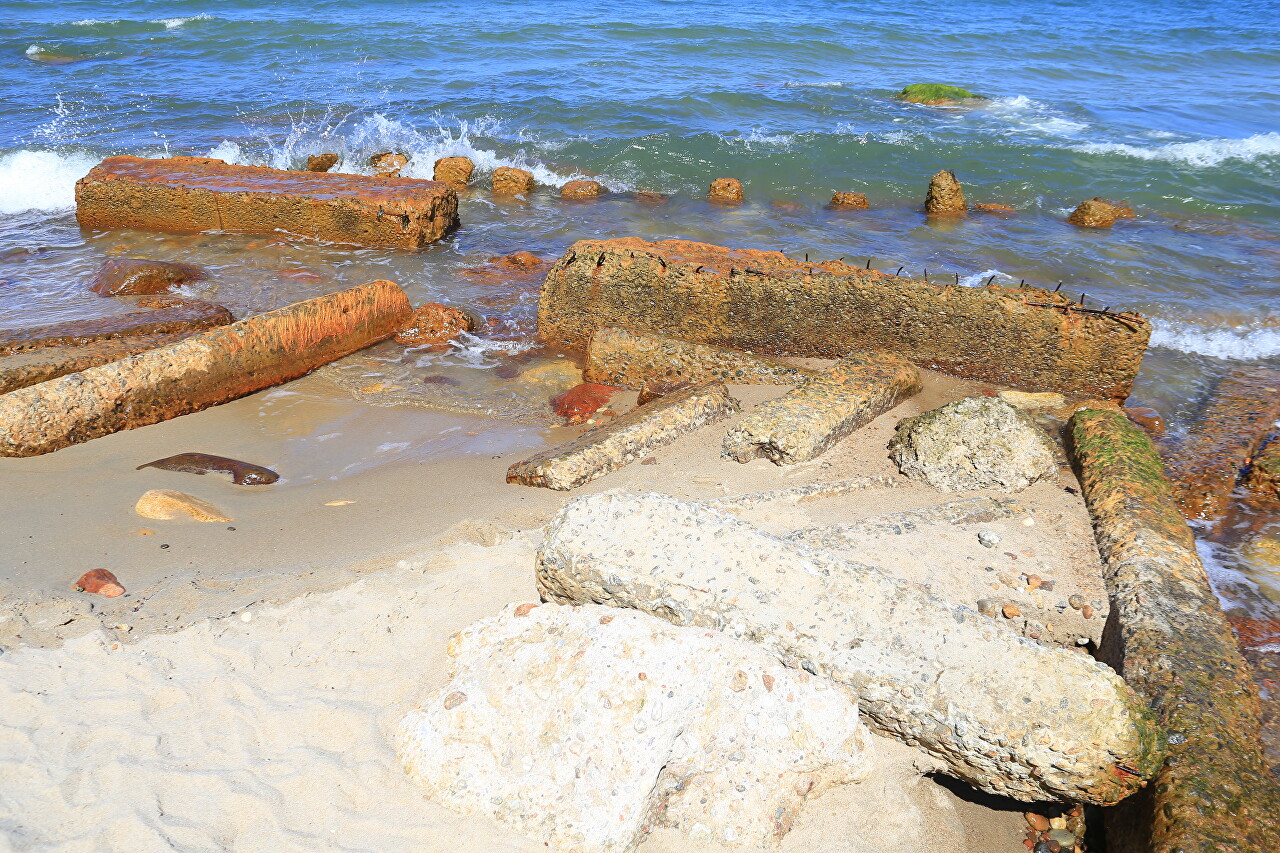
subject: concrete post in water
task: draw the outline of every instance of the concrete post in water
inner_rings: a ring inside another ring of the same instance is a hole
[[[1073,455],[1105,568],[1113,616],[1104,634],[1102,653],[1149,704],[1169,736],[1169,756],[1146,790],[1112,810],[1108,817],[1108,849],[1120,853],[1180,853],[1192,851],[1273,851],[1280,848],[1280,793],[1261,752],[1258,698],[1253,679],[1220,608],[1160,460],[1148,437],[1121,412],[1085,409],[1073,416],[1069,429]]]
[[[926,590],[881,572],[768,534],[706,504],[657,495],[607,493],[573,500],[551,523],[537,557],[536,581],[544,598],[564,603],[595,603],[641,610],[673,623],[714,629],[759,643],[793,667],[848,686],[871,727],[921,749],[945,763],[951,773],[986,791],[1029,801],[1059,799],[1111,804],[1130,794],[1158,767],[1163,753],[1148,708],[1110,668],[1083,654],[1033,643],[965,607],[953,605]]]
[[[1226,509],[1239,472],[1256,452],[1280,416],[1280,371],[1263,368],[1243,368],[1231,372],[1216,385],[1204,410],[1186,438],[1165,453],[1175,500],[1186,518],[1198,519],[1213,518]]]
[[[855,354],[842,359],[829,369],[775,400],[762,404],[728,432],[723,445],[723,456],[744,463],[763,456],[776,464],[793,464],[817,457],[838,441],[921,390],[919,370],[903,357],[880,354]]]
[[[602,327],[593,334],[587,350],[584,380],[637,390],[652,382],[702,382],[714,380],[744,384],[796,384],[818,372],[737,350],[690,342],[653,334],[645,334],[614,327]]]
[[[398,285],[388,281],[377,281],[295,304],[189,337],[182,341],[5,394],[0,397],[0,456],[35,456],[119,431],[140,427],[201,410],[298,377],[320,366],[392,335],[410,313],[409,301]]]
[[[538,310],[538,337],[548,344],[583,351],[598,327],[613,326],[761,354],[840,359],[852,352],[887,352],[901,355],[920,367],[1034,391],[1058,391],[1118,400],[1127,397],[1150,337],[1150,324],[1138,314],[1086,313],[1062,294],[1034,288],[962,287],[891,275],[838,261],[803,261],[775,252],[740,250],[680,240],[649,242],[636,238],[579,241],[550,269],[543,287]]]
[[[416,249],[435,242],[459,226],[456,193],[445,184],[414,179],[272,169],[264,167],[231,165],[217,159],[194,157],[156,159],[123,156],[107,158],[76,184],[77,218],[82,227],[97,229],[127,228],[180,233],[215,231],[257,234],[286,233],[335,243],[407,249]]]
[[[966,213],[967,207],[962,187],[953,173],[947,170],[940,170],[931,179],[926,196],[925,210],[928,215],[952,215]]]
[[[562,490],[575,488],[648,455],[651,451],[675,441],[680,436],[739,411],[739,404],[728,392],[723,383],[714,382],[675,391],[630,412],[609,424],[594,429],[566,444],[548,449],[510,467],[506,482]]]

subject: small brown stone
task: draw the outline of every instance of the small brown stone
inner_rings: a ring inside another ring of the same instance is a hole
[[[869,201],[864,193],[835,191],[828,205],[833,208],[848,209],[869,209]]]
[[[586,382],[550,399],[551,407],[555,413],[565,418],[568,424],[581,424],[585,422],[609,401],[618,389],[608,385]]]
[[[566,183],[561,189],[561,197],[565,199],[575,199],[579,200],[596,198],[603,194],[604,190],[599,182],[592,180],[574,180]]]
[[[694,383],[681,380],[656,380],[645,383],[638,393],[637,405],[644,405],[675,391],[689,387]]]
[[[532,603],[522,603],[515,608],[514,615],[517,617],[524,617],[539,605]]]
[[[641,460],[640,465],[657,465],[658,461],[656,457],[649,456]]]
[[[615,618],[612,616],[602,616],[600,619],[600,624],[609,624]]]
[[[710,185],[708,200],[713,202],[734,204],[742,202],[744,197],[743,186],[739,180],[732,178],[716,178]]]
[[[1050,827],[1049,819],[1043,815],[1031,812],[1027,812],[1023,814],[1029,826],[1037,832],[1047,831]]]
[[[1020,608],[1013,604],[1007,604],[1002,607],[1001,612],[1005,618],[1012,619],[1020,616],[1021,612]]]
[[[340,161],[340,155],[336,153],[323,153],[316,155],[312,155],[308,157],[306,165],[306,171],[317,172],[327,172]]]
[[[1012,213],[1016,213],[1016,209],[1012,206],[995,203],[978,203],[973,206],[974,210],[981,212],[1007,214]]]
[[[1080,227],[1101,228],[1111,228],[1118,217],[1116,208],[1105,202],[1094,199],[1090,199],[1083,202],[1070,214],[1067,221],[1072,224]]]
[[[467,696],[464,692],[458,691],[453,691],[444,698],[443,703],[444,710],[451,710],[467,701]]]
[[[228,522],[233,520],[223,514],[210,503],[175,490],[158,489],[146,491],[135,504],[135,512],[142,517],[161,520],[171,520],[185,517],[199,522]]]
[[[444,345],[457,338],[461,333],[472,331],[472,321],[469,315],[456,309],[437,303],[428,303],[418,308],[405,323],[401,325],[394,336],[396,341],[407,346]]]
[[[1165,431],[1163,418],[1158,411],[1153,408],[1141,406],[1137,407],[1125,407],[1124,411],[1130,420],[1139,426],[1150,435],[1155,436],[1163,435]]]
[[[1094,609],[1092,605],[1086,604],[1080,608],[1081,615],[1086,619],[1091,619],[1094,613]]]
[[[775,681],[774,677],[766,673],[767,674],[762,674],[762,681],[767,692],[772,692]]]
[[[206,278],[205,272],[198,267],[184,263],[168,262],[131,258],[112,258],[103,262],[95,273],[90,283],[90,290],[101,296],[146,295],[169,292],[174,287]]]
[[[492,193],[496,196],[514,196],[525,195],[533,191],[534,181],[532,174],[524,170],[505,166],[495,169],[492,180]]]
[[[375,176],[387,178],[397,177],[400,171],[408,162],[409,158],[405,155],[393,152],[383,152],[370,157],[369,164],[374,168]]]
[[[741,692],[747,688],[748,684],[748,678],[745,672],[737,671],[732,678],[730,684],[730,689],[736,692]]]
[[[456,189],[465,188],[469,182],[474,171],[474,164],[469,158],[460,156],[439,158],[434,164],[433,179],[448,184]]]
[[[75,585],[76,590],[101,595],[108,598],[113,598],[122,595],[126,590],[111,571],[103,569],[93,569],[82,575]]]
[[[1098,197],[1093,197],[1093,201],[1100,202],[1111,206],[1115,211],[1115,219],[1131,219],[1136,218],[1136,214],[1131,206],[1125,202],[1119,202]]]
[[[1028,589],[1033,590],[1040,588],[1042,584],[1042,580],[1039,575],[1032,574],[1027,579],[1027,585]]]
[[[939,215],[962,214],[966,209],[966,203],[961,184],[950,170],[940,170],[931,179],[927,193],[925,204],[925,212],[930,215]]]
[[[634,194],[634,198],[637,203],[645,205],[654,206],[665,204],[668,202],[668,197],[664,194],[655,191],[647,190],[637,190]]]

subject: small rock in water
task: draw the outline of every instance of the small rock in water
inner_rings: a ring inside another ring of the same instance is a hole
[[[534,181],[532,174],[525,170],[503,166],[494,170],[492,178],[492,194],[496,196],[514,196],[525,195],[533,191]]]
[[[743,201],[744,196],[742,183],[738,180],[731,178],[719,178],[714,180],[710,186],[708,197],[709,201],[720,203],[738,203]]]
[[[469,158],[462,156],[439,158],[434,165],[433,179],[449,184],[456,189],[466,188],[474,171],[474,164]]]
[[[427,303],[417,309],[395,334],[395,341],[408,346],[444,346],[465,332],[471,331],[473,323],[471,317],[463,311],[437,303]]]
[[[327,172],[335,166],[341,158],[337,153],[323,153],[316,155],[312,155],[308,157],[306,165],[306,171],[317,172]]]
[[[90,290],[101,296],[148,295],[170,292],[172,288],[208,277],[203,270],[190,264],[131,258],[112,258],[103,262],[95,273],[90,283]]]
[[[1118,217],[1117,208],[1110,204],[1095,198],[1082,202],[1069,216],[1067,222],[1080,227],[1097,228],[1111,228]]]
[[[1165,434],[1164,422],[1162,417],[1158,411],[1149,407],[1137,406],[1135,407],[1126,407],[1124,410],[1128,418],[1151,435],[1157,436]]]
[[[152,467],[161,469],[202,475],[211,472],[225,473],[231,476],[232,482],[238,485],[266,485],[276,483],[280,476],[269,468],[224,457],[200,453],[183,453],[161,459],[138,466],[136,470]]]
[[[973,209],[979,212],[1003,214],[1017,213],[1016,208],[1009,205],[994,203],[977,203],[973,205]]]
[[[187,518],[203,522],[228,522],[233,520],[223,514],[210,503],[178,491],[158,489],[145,492],[139,499],[135,506],[135,512],[142,517],[163,520]]]
[[[833,193],[832,198],[829,203],[830,208],[843,209],[869,209],[869,203],[867,197],[863,193],[837,191]]]
[[[74,587],[79,591],[101,595],[108,598],[117,597],[125,593],[125,589],[111,571],[103,569],[94,569],[82,575]]]
[[[950,214],[963,214],[967,208],[962,186],[953,173],[948,170],[940,170],[931,179],[926,196],[925,207],[926,213],[931,215]]]
[[[369,163],[374,169],[376,177],[397,177],[400,171],[408,162],[409,158],[405,155],[393,152],[383,152],[370,157]]]
[[[978,539],[981,545],[988,548],[995,548],[1002,542],[1001,537],[993,531],[989,530],[980,530],[978,533]]]
[[[604,190],[599,182],[592,180],[574,180],[566,183],[562,188],[561,197],[567,199],[591,199],[596,198],[603,194]]]
[[[555,413],[565,418],[568,424],[581,424],[585,422],[611,399],[618,389],[611,386],[586,382],[578,385],[563,393],[551,398],[550,405]]]
[[[637,203],[645,205],[654,206],[661,205],[667,203],[668,197],[664,194],[655,191],[639,189],[634,194],[634,198]]]

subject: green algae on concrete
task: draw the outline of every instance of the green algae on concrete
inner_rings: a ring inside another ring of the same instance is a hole
[[[1194,851],[1273,851],[1280,847],[1280,789],[1270,774],[1261,751],[1258,699],[1250,671],[1226,622],[1155,449],[1146,435],[1121,412],[1084,408],[1073,417],[1069,429],[1073,458],[1093,522],[1112,603],[1112,620],[1104,633],[1102,655],[1150,705],[1168,737],[1168,755],[1147,788],[1107,812],[1108,849],[1121,853],[1190,853]]]
[[[946,84],[928,83],[907,85],[897,97],[905,102],[927,105],[944,105],[965,100],[987,100],[984,96],[973,93],[961,87]]]

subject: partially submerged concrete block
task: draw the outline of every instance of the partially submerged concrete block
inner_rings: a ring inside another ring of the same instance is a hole
[[[1108,849],[1122,853],[1230,850],[1258,853],[1280,849],[1280,792],[1262,754],[1257,688],[1226,621],[1150,438],[1119,412],[1086,409],[1075,414],[1069,426],[1074,458],[1093,523],[1112,603],[1112,617],[1100,651],[1150,705],[1169,737],[1168,757],[1148,788],[1108,814]]]
[[[100,229],[126,228],[182,233],[213,231],[259,234],[284,233],[336,243],[408,249],[420,248],[441,238],[459,226],[455,191],[442,183],[405,178],[278,170],[264,167],[231,165],[212,158],[186,157],[156,159],[122,156],[107,158],[76,184],[77,218],[82,227]]]
[[[855,354],[843,359],[829,369],[775,400],[762,404],[729,431],[723,443],[723,455],[743,463],[762,456],[777,464],[793,464],[817,457],[838,441],[921,390],[919,371],[907,359],[883,354]]]
[[[509,196],[526,195],[534,189],[534,178],[530,172],[518,168],[502,166],[495,169],[492,176],[492,194],[496,196]]]
[[[567,199],[593,199],[602,195],[605,191],[603,187],[599,182],[592,180],[574,180],[566,183],[561,190],[561,197]]]
[[[594,429],[566,444],[548,449],[510,467],[506,482],[564,490],[577,487],[646,456],[653,450],[673,442],[680,436],[739,411],[739,405],[722,383],[714,382],[676,391],[624,415],[611,423]]]
[[[1196,519],[1213,518],[1225,510],[1239,473],[1247,464],[1280,417],[1280,371],[1264,368],[1241,368],[1233,371],[1217,383],[1195,425],[1183,440],[1166,451],[1165,459],[1173,486],[1173,494],[1185,517]]]
[[[113,338],[76,345],[51,346],[32,349],[0,357],[0,394],[114,361],[181,340],[194,333],[192,331]]]
[[[0,357],[52,347],[71,347],[103,341],[153,335],[188,334],[233,322],[233,315],[226,308],[208,302],[171,297],[150,296],[135,299],[119,298],[120,303],[130,302],[140,309],[112,315],[68,321],[41,326],[12,329],[0,329]]]
[[[983,790],[1024,800],[1067,800],[1111,804],[1133,792],[1159,765],[1163,753],[1148,709],[1110,668],[1082,654],[1036,645],[970,610],[886,574],[771,535],[709,506],[658,495],[601,494],[573,500],[549,526],[537,559],[537,581],[544,598],[561,602],[600,603],[643,610],[675,624],[708,627],[758,642],[791,666],[850,686],[870,726],[922,749],[946,763],[951,772]]]
[[[925,211],[931,215],[963,214],[967,209],[962,187],[952,171],[940,170],[932,177],[926,194]]]
[[[709,188],[708,200],[713,202],[734,204],[742,202],[744,197],[743,187],[739,179],[729,178],[716,178],[711,184]]]
[[[464,189],[469,182],[474,171],[474,163],[468,158],[464,156],[439,158],[434,165],[433,180],[445,183],[457,189]]]
[[[759,646],[703,629],[677,627],[638,611],[594,606],[572,607],[520,604],[466,628],[449,642],[450,680],[403,720],[395,742],[408,773],[436,801],[458,812],[484,814],[553,849],[593,853],[631,852],[653,825],[675,827],[698,838],[738,846],[772,846],[785,834],[803,804],[834,786],[869,776],[871,740],[848,693],[831,683],[785,668]]]
[[[298,377],[319,366],[391,336],[411,311],[407,298],[398,285],[388,281],[377,281],[295,304],[189,337],[182,341],[22,389],[0,396],[0,456],[35,456],[118,431],[140,427],[201,410]]]
[[[687,381],[696,383],[716,380],[744,384],[796,384],[819,372],[737,350],[685,341],[660,335],[640,333],[613,327],[601,327],[592,336],[587,351],[584,378],[589,381],[637,390],[654,381]]]
[[[1065,296],[1041,289],[939,285],[831,261],[796,261],[777,252],[739,250],[679,240],[649,242],[636,238],[579,241],[553,266],[544,284],[538,310],[539,338],[552,345],[583,351],[597,328],[612,326],[769,355],[841,358],[853,352],[884,351],[902,355],[920,367],[1024,389],[1088,394],[1108,399],[1127,397],[1150,335],[1150,324],[1139,315],[1117,316],[1077,312]]]

